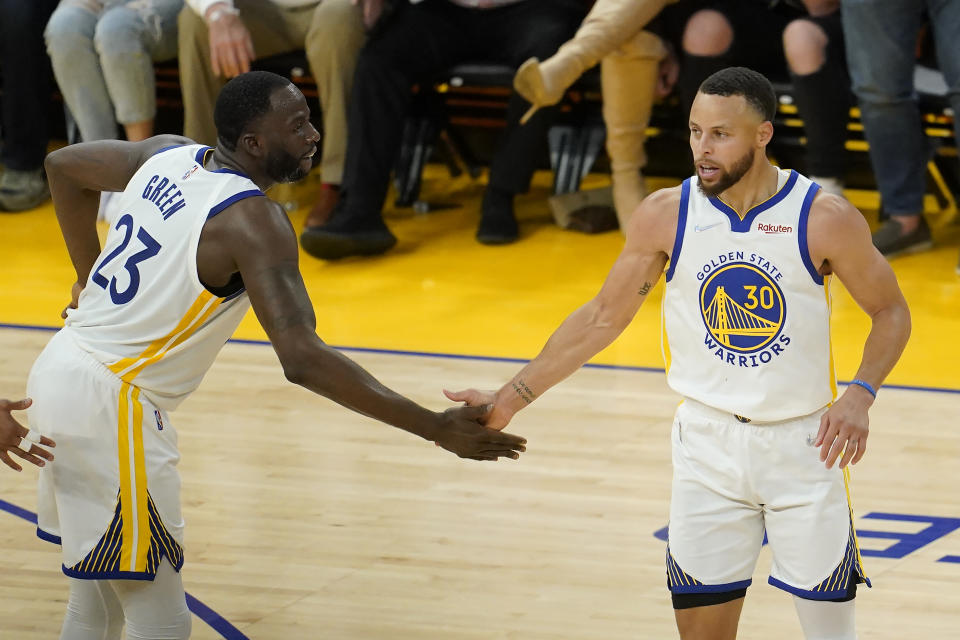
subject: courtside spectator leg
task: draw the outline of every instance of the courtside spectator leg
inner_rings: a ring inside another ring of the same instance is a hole
[[[850,104],[849,78],[846,69],[840,12],[819,18],[803,18],[791,22],[784,31],[783,40],[797,107],[802,119],[806,141],[806,162],[808,175],[827,192],[842,196],[846,164],[845,142],[847,138],[846,129]]]
[[[546,132],[556,110],[540,110],[521,127],[520,120],[531,104],[515,93],[511,98],[508,108],[506,129],[491,164],[488,192],[484,199],[477,239],[485,244],[501,244],[514,241],[519,235],[513,209],[513,197],[528,190],[539,157],[547,141]],[[530,57],[545,58],[555,53],[559,47],[573,35],[583,16],[581,3],[569,0],[546,2],[542,0],[526,0],[489,13],[485,34],[485,53],[496,61],[516,67]]]
[[[640,31],[621,48],[603,59],[601,69],[604,120],[607,131],[606,145],[611,167],[614,205],[621,230],[625,231],[630,216],[648,192],[641,172],[646,163],[645,147],[646,131],[651,115],[655,94],[660,60],[667,55],[665,46],[658,36],[646,31]]]
[[[304,227],[316,226],[326,222],[338,200],[347,147],[347,110],[357,58],[366,38],[360,7],[349,0],[323,0],[314,13],[312,22],[307,34],[305,48],[311,71],[317,85],[323,118],[323,133],[321,167],[323,189],[304,223]]]
[[[922,216],[926,179],[927,144],[920,126],[920,114],[914,91],[915,44],[923,19],[924,3],[910,0],[861,0],[844,4],[843,25],[847,48],[847,56],[853,89],[858,98],[865,135],[870,147],[870,159],[884,210],[892,217],[873,236],[874,245],[887,256],[928,248],[931,244],[929,228]]]
[[[0,65],[3,69],[4,95],[1,101],[3,146],[0,159],[6,170],[0,177],[0,210],[17,211],[33,208],[50,197],[42,168],[48,140],[48,127],[47,116],[52,87],[50,66],[44,49],[42,33],[44,26],[57,4],[56,0],[0,0]]]

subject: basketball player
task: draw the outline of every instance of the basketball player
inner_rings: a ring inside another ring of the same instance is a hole
[[[909,311],[890,267],[873,246],[866,221],[851,204],[800,175],[771,165],[764,152],[772,136],[776,97],[765,77],[746,68],[727,68],[704,80],[693,104],[688,125],[697,175],[676,188],[660,190],[645,199],[632,216],[624,248],[597,297],[570,315],[553,334],[540,354],[497,392],[462,391],[447,396],[473,404],[496,403],[486,424],[502,429],[516,413],[612,342],[627,326],[668,264],[663,305],[663,347],[669,385],[683,397],[672,428],[673,485],[667,555],[667,579],[682,640],[727,640],[735,637],[743,601],[766,530],[774,558],[769,582],[793,595],[802,627],[808,640],[854,640],[854,600],[857,583],[869,583],[861,566],[846,489],[848,465],[863,459],[868,435],[868,410],[880,385],[901,355],[910,331]],[[830,275],[836,274],[873,322],[856,378],[838,399],[830,342]]]
[[[477,420],[487,410],[470,407],[434,413],[389,390],[352,361],[324,344],[316,335],[314,312],[298,269],[298,239],[283,209],[263,195],[271,183],[301,179],[310,168],[320,135],[311,125],[304,96],[284,77],[256,71],[232,79],[220,93],[214,115],[219,135],[217,148],[209,148],[179,137],[159,136],[140,143],[109,141],[69,146],[48,156],[46,163],[54,205],[77,277],[65,324],[37,359],[28,381],[30,433],[9,417],[10,404],[0,406],[0,444],[33,463],[42,437],[56,440],[58,456],[39,471],[38,536],[62,545],[63,571],[70,579],[70,593],[62,640],[117,639],[125,622],[127,639],[188,638],[192,624],[181,580],[183,529],[179,492],[177,439],[168,414],[196,388],[251,303],[277,353],[288,379],[349,408],[417,435],[463,457],[485,460],[519,456],[525,440],[484,427]],[[101,249],[95,224],[100,191],[120,191],[120,215]],[[264,444],[271,443],[269,425],[264,425]]]

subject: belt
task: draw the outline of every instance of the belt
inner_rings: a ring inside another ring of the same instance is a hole
[[[741,423],[745,424],[754,423],[758,425],[776,424],[793,421],[807,416],[798,416],[782,420],[770,421],[758,420],[736,413],[719,409],[687,397],[688,398],[684,398],[683,404],[700,413],[712,416],[716,419],[728,419],[732,417]],[[808,415],[820,414],[825,410],[825,408],[814,412]]]

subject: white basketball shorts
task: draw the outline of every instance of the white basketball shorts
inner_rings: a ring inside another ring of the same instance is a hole
[[[850,582],[871,584],[864,574],[852,520],[848,488],[849,470],[827,469],[819,459],[819,449],[813,446],[823,410],[801,418],[771,423],[741,422],[737,417],[688,399],[678,407],[672,430],[673,480],[666,564],[669,590],[673,593],[719,593],[748,587],[766,534],[774,557],[768,583],[806,599],[827,600],[845,597]]]
[[[177,438],[166,413],[153,406],[137,387],[122,381],[74,342],[67,328],[54,335],[35,363],[28,379],[27,393],[35,401],[27,413],[31,427],[56,441],[55,460],[41,469],[38,486],[38,537],[61,545],[63,572],[70,577],[92,579],[131,579],[152,580],[163,556],[178,570],[182,565],[183,522],[180,507]]]

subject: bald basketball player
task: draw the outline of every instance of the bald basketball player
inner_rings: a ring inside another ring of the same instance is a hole
[[[692,107],[688,127],[697,176],[646,197],[631,218],[624,248],[598,295],[564,320],[539,355],[497,392],[462,391],[447,396],[473,404],[496,403],[486,425],[500,429],[519,411],[611,343],[627,326],[666,268],[663,347],[669,385],[684,398],[672,426],[673,477],[666,575],[682,640],[734,640],[745,594],[766,532],[774,556],[769,582],[792,595],[807,640],[851,640],[855,639],[854,604],[857,583],[866,583],[848,503],[849,465],[863,459],[868,437],[868,411],[879,387],[902,353],[910,332],[910,314],[891,268],[873,246],[865,218],[845,199],[825,193],[805,176],[770,165],[765,150],[772,137],[776,97],[766,77],[746,68],[726,68],[704,81]],[[830,340],[830,280],[835,274],[873,321],[856,378],[838,398]]]
[[[462,457],[480,460],[519,457],[524,439],[484,427],[478,421],[487,408],[461,408],[435,413],[386,388],[358,365],[319,340],[312,306],[299,271],[297,237],[282,207],[263,195],[272,183],[296,181],[309,171],[319,138],[302,93],[284,77],[254,71],[231,80],[219,95],[214,115],[219,135],[216,149],[180,137],[160,136],[138,143],[107,141],[69,146],[48,156],[46,164],[55,209],[77,277],[64,328],[53,337],[34,365],[28,381],[30,431],[12,419],[9,411],[28,408],[28,402],[0,404],[0,460],[15,468],[10,453],[42,467],[39,479],[38,536],[59,544],[71,590],[61,640],[118,639],[125,624],[128,640],[188,638],[192,627],[181,578],[183,531],[177,464],[179,453],[169,415],[196,387],[252,303],[289,380],[353,410],[422,437]],[[120,191],[120,215],[101,249],[95,223],[100,191]],[[56,460],[43,448],[57,444]],[[269,425],[264,425],[264,442],[270,443]]]

